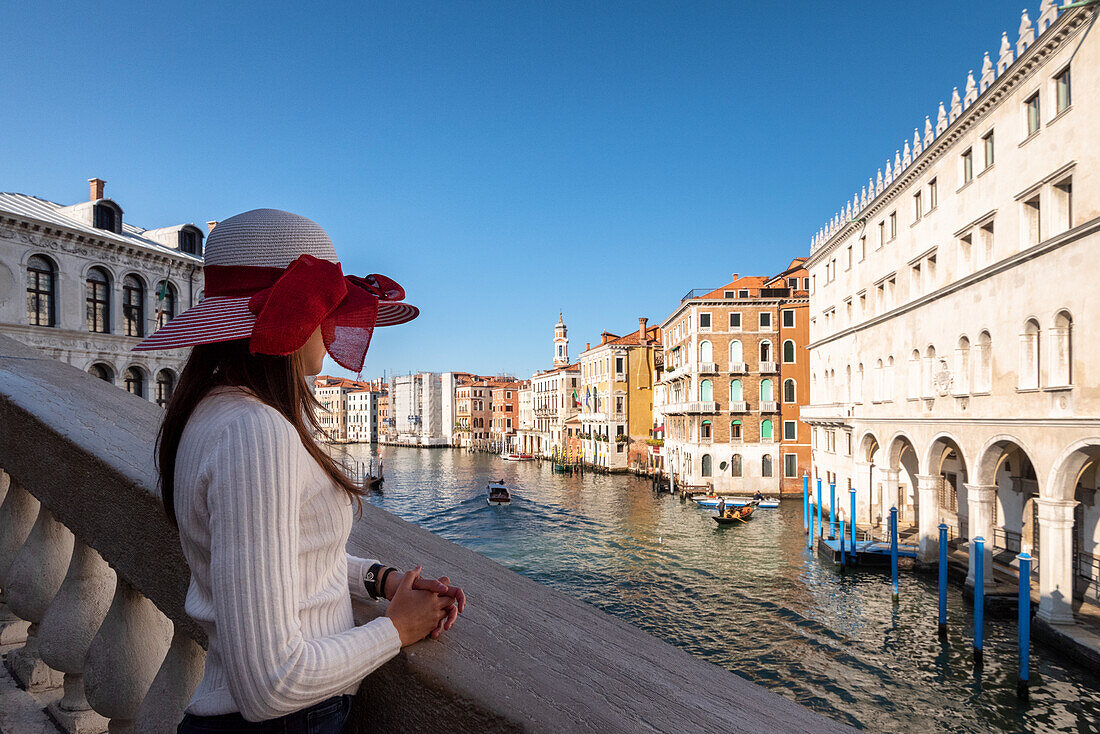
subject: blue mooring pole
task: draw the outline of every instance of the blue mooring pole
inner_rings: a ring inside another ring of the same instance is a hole
[[[1017,556],[1019,563],[1018,632],[1019,644],[1020,670],[1017,688],[1017,694],[1020,699],[1027,700],[1029,696],[1029,648],[1030,626],[1030,567],[1032,559],[1028,553],[1024,552]]]
[[[855,565],[856,559],[856,491],[854,487],[849,489],[850,497],[850,538],[851,542],[850,544],[852,559],[852,564]]]
[[[835,480],[830,483],[830,525],[829,538],[836,538],[836,523],[835,500]]]
[[[983,663],[982,654],[983,640],[984,590],[984,539],[976,536],[972,541],[972,550],[975,554],[974,570],[974,662],[976,667],[982,667]]]
[[[947,576],[947,538],[948,526],[942,521],[938,527],[939,531],[939,602],[938,633],[941,638],[945,638],[947,634],[946,610]]]
[[[890,536],[891,570],[892,586],[892,599],[896,603],[899,597],[898,590],[898,512],[897,507],[891,507],[890,512],[889,528]]]
[[[839,541],[840,541],[841,563],[842,567],[847,565],[847,560],[845,548],[845,519],[841,517],[840,522],[841,531]]]
[[[824,534],[822,519],[822,488],[820,476],[817,481],[817,506],[816,510],[817,532],[823,536]]]
[[[810,532],[809,494],[809,479],[808,474],[804,472],[803,477],[804,525],[804,530],[808,535]]]

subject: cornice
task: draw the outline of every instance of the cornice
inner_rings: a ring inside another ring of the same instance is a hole
[[[1065,12],[1033,43],[952,123],[905,169],[901,177],[897,177],[861,210],[853,215],[854,219],[843,225],[820,247],[812,251],[805,264],[808,269],[834,250],[853,233],[881,212],[952,147],[965,134],[978,124],[983,117],[994,110],[1020,85],[1029,78],[1050,56],[1075,37],[1093,16],[1085,8],[1075,8]]]

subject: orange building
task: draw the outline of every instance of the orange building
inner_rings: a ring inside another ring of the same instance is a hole
[[[518,405],[519,401],[519,391],[529,384],[521,381],[515,381],[495,384],[491,389],[491,417],[490,440],[496,446],[501,448],[510,447],[516,435],[519,423]]]

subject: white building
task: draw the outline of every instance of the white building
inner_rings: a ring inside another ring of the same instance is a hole
[[[942,518],[962,540],[982,536],[987,542],[984,579],[991,580],[994,560],[1005,570],[1020,549],[1038,557],[1039,618],[1050,624],[1073,624],[1075,603],[1097,603],[1100,575],[1100,509],[1096,502],[1100,454],[1100,381],[1100,293],[1089,277],[1100,257],[1100,152],[1095,125],[1100,118],[1100,35],[1085,33],[1096,11],[1077,7],[1061,13],[1046,0],[1034,25],[1025,12],[1015,45],[1002,36],[1000,51],[955,91],[811,242],[811,403],[802,416],[812,426],[815,478],[835,483],[846,507],[849,485],[857,490],[857,521],[883,526],[892,505],[918,529],[921,561],[937,558],[937,528]]]
[[[167,402],[189,351],[131,352],[132,347],[164,323],[201,300],[203,287],[202,266],[203,231],[191,223],[149,230],[123,222],[123,212],[118,203],[104,196],[104,180],[90,179],[90,200],[67,206],[19,193],[0,193],[0,332],[161,405]]]
[[[346,434],[348,442],[357,443],[377,443],[380,429],[379,402],[382,393],[366,387],[356,387],[349,390],[346,395]]]
[[[441,374],[427,372],[394,377],[390,388],[390,415],[394,422],[397,443],[422,446],[440,446],[449,444],[442,431],[443,409],[443,395]]]

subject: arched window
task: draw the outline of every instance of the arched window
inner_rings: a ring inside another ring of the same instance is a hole
[[[1050,336],[1051,358],[1051,363],[1049,367],[1049,383],[1053,386],[1064,386],[1071,385],[1073,377],[1072,372],[1072,315],[1067,311],[1063,310],[1056,314]]]
[[[864,367],[862,363],[860,363],[857,368],[853,393],[853,401],[858,404],[862,404],[863,400],[864,374]]]
[[[908,392],[907,397],[911,399],[919,398],[920,394],[921,376],[921,362],[919,350],[914,349],[911,353],[908,366]]]
[[[923,387],[924,395],[929,397],[934,396],[936,392],[934,384],[934,378],[938,362],[936,348],[930,344],[925,350]]]
[[[759,351],[760,349],[760,362],[772,362],[772,346],[770,341],[765,340],[760,343]]]
[[[732,420],[730,427],[730,434],[731,440],[739,441],[742,440],[742,422],[739,420]]]
[[[760,382],[760,402],[773,401],[772,383],[771,379],[765,379]]]
[[[703,454],[701,461],[701,476],[706,477],[712,476],[712,460],[710,454]]]
[[[145,379],[142,370],[138,367],[130,367],[124,373],[124,381],[125,389],[129,392],[140,397],[145,397]]]
[[[795,356],[795,344],[793,340],[786,340],[783,344],[783,363],[794,363],[796,359]]]
[[[110,383],[114,383],[114,377],[113,370],[107,365],[100,363],[96,363],[91,365],[88,369],[89,374],[99,379]]]
[[[784,403],[792,403],[796,402],[796,385],[794,379],[788,379],[784,381]]]
[[[94,267],[89,270],[86,281],[86,316],[88,332],[97,333],[110,333],[110,297],[109,293],[110,285],[109,276],[103,268]]]
[[[700,382],[699,393],[699,400],[704,402],[713,400],[712,384],[710,380],[704,380]]]
[[[880,402],[882,398],[884,387],[883,361],[880,359],[876,361],[872,396],[873,394],[873,401]]]
[[[1040,353],[1040,328],[1037,320],[1031,319],[1025,323],[1021,338],[1021,351],[1019,373],[1019,388],[1024,389],[1033,389],[1039,387]]]
[[[773,431],[772,422],[769,418],[761,422],[761,439],[771,439],[773,436]]]
[[[730,399],[731,403],[735,402],[739,402],[743,400],[742,384],[740,380],[735,379],[730,381]]]
[[[40,255],[35,255],[28,259],[27,268],[27,316],[29,325],[53,327],[57,326],[56,315],[56,268],[48,258]]]
[[[701,425],[701,438],[708,439],[712,438],[712,425],[710,420],[704,420]]]
[[[158,329],[170,321],[176,314],[177,295],[175,287],[171,283],[166,280],[162,280],[157,284],[156,299],[156,321]]]
[[[970,340],[964,335],[958,341],[955,354],[955,360],[953,384],[953,392],[956,394],[965,394],[970,392]]]
[[[171,396],[174,386],[174,377],[171,371],[166,369],[162,369],[157,373],[156,384],[156,403],[162,407],[166,407],[167,403]]]
[[[847,365],[845,369],[844,399],[844,402],[851,402],[852,382],[852,370],[851,365]]]
[[[704,340],[699,343],[699,362],[708,362],[708,363],[713,361],[713,353],[711,341]]]
[[[978,336],[974,389],[978,392],[990,392],[992,383],[992,362],[991,337],[988,331],[982,331]]]
[[[762,455],[761,466],[761,477],[770,477],[773,475],[772,462],[772,458],[769,454]]]
[[[734,340],[730,342],[729,349],[729,358],[731,366],[731,369],[738,368],[743,361],[743,347],[740,340]]]
[[[887,360],[884,372],[884,401],[892,401],[892,396],[894,388],[894,358],[891,354]]]
[[[125,336],[139,337],[144,336],[144,288],[142,283],[134,274],[128,274],[123,281],[123,310],[124,332]]]
[[[113,204],[106,202],[95,204],[93,212],[95,227],[117,233],[121,233],[121,212],[117,210]]]
[[[738,454],[734,454],[731,459],[730,466],[731,464],[731,475],[734,477],[741,477],[743,472],[742,461],[742,457]]]

